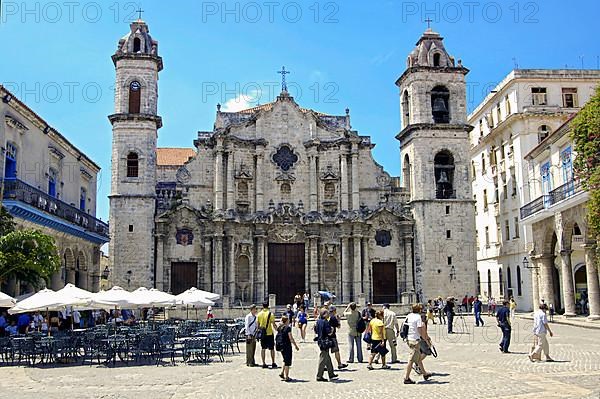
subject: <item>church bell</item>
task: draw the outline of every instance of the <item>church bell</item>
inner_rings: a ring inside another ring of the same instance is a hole
[[[433,110],[432,108],[433,113],[438,114],[446,114],[448,111],[445,102],[442,98],[439,97],[434,99]]]

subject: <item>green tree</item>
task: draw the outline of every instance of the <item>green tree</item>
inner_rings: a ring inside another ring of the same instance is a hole
[[[9,233],[0,238],[0,281],[5,281],[14,276],[19,281],[31,284],[36,288],[40,287],[42,280],[48,282],[51,276],[60,269],[60,260],[57,249],[53,238],[39,231],[29,230],[18,230]]]
[[[574,144],[574,149],[577,153],[574,162],[575,172],[585,189],[588,190],[590,197],[587,206],[588,213],[587,218],[589,232],[591,237],[595,237],[598,243],[600,240],[600,86],[598,86],[594,94],[573,120],[571,124],[572,137]],[[596,248],[600,249],[600,245]]]
[[[3,236],[13,231],[14,231],[15,225],[13,218],[13,216],[8,212],[4,206],[0,206],[0,236]]]

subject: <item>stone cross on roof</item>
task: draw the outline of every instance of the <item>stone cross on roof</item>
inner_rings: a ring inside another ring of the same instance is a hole
[[[137,12],[138,14],[138,20],[142,20],[142,15],[144,11],[144,10],[141,9],[141,6],[139,9],[134,12]]]
[[[283,66],[281,71],[278,71],[276,72],[282,75],[282,92],[287,92],[287,86],[286,79],[286,75],[291,73],[290,71],[286,71],[285,68],[285,66]]]
[[[429,18],[428,18],[424,20],[425,23],[426,21],[428,25],[428,29],[431,29],[431,22],[432,22],[434,21]]]

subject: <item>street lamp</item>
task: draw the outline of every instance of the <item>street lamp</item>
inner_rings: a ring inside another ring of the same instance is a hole
[[[106,266],[103,271],[101,275],[102,279],[107,280],[109,276],[110,272],[108,266]]]
[[[537,266],[529,266],[529,262],[527,258],[528,257],[524,257],[522,263],[523,263],[523,267],[527,269],[539,269],[539,267]]]

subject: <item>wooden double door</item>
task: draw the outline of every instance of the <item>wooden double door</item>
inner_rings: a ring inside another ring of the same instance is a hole
[[[372,264],[373,288],[373,302],[378,304],[389,303],[397,303],[397,281],[396,262],[376,262]]]
[[[276,294],[276,301],[278,305],[291,304],[295,295],[304,293],[305,289],[305,244],[280,244],[270,243],[268,246],[268,294]]]
[[[171,262],[171,292],[173,295],[177,295],[192,287],[197,287],[198,275],[198,264],[195,262]]]

